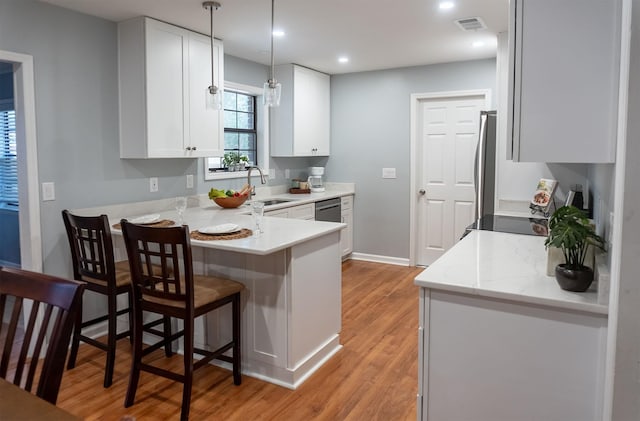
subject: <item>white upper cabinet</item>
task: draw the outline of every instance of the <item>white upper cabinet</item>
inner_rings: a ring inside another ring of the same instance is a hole
[[[304,156],[328,156],[330,152],[330,79],[329,75],[293,64],[276,66],[276,78],[282,85],[282,93],[280,106],[271,109],[271,155],[279,157]]]
[[[510,48],[510,64],[508,133],[513,151],[512,160],[526,162],[603,163],[615,162],[615,154],[620,50],[621,0],[511,0],[509,40]]]
[[[140,17],[120,23],[118,27],[120,118],[120,158],[190,158],[211,156],[221,154],[223,137],[223,111],[206,108],[206,94],[211,82],[211,46],[209,37],[145,17]],[[216,86],[222,87],[223,75],[223,46],[217,40],[214,44],[214,55]]]

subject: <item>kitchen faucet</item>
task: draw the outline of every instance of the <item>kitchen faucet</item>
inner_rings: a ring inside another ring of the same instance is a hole
[[[251,173],[253,169],[257,169],[260,175],[261,183],[262,184],[266,184],[267,182],[266,178],[261,169],[257,166],[252,166],[247,168],[247,182],[249,186],[249,194],[250,198],[254,196],[255,194],[255,186],[252,186],[251,181]]]

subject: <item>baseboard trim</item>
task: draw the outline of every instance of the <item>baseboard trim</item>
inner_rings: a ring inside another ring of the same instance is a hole
[[[387,256],[378,255],[355,252],[351,254],[351,259],[356,260],[367,261],[372,262],[389,264],[403,266],[409,266],[410,262],[408,258],[402,258]]]

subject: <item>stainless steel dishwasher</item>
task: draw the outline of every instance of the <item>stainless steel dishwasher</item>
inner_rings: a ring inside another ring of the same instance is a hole
[[[317,201],[315,204],[315,220],[318,221],[341,222],[341,198],[334,198],[321,201]]]

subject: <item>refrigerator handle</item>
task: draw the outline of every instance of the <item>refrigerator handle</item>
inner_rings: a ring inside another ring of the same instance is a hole
[[[476,151],[474,172],[475,192],[476,199],[475,214],[475,220],[483,216],[484,202],[483,204],[484,186],[485,156],[485,149],[487,125],[488,118],[487,113],[483,111],[480,115],[480,122],[478,143]]]

